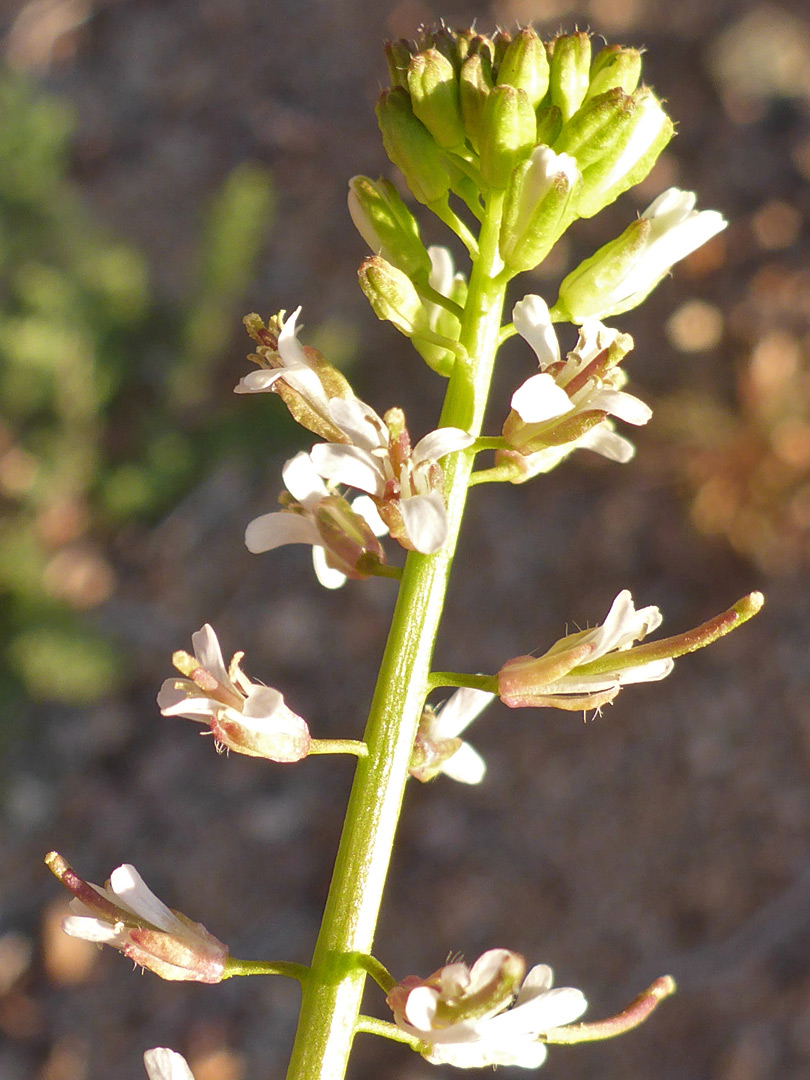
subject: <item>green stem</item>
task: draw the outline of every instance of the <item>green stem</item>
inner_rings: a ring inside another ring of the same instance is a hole
[[[432,672],[429,678],[430,690],[448,686],[473,688],[496,694],[498,693],[497,677],[493,676],[446,672]]]
[[[309,755],[336,754],[351,754],[363,759],[367,755],[368,751],[364,742],[356,740],[326,739],[312,739],[309,748]]]
[[[412,749],[428,686],[431,660],[464,510],[473,455],[462,451],[444,460],[449,538],[440,552],[430,557],[413,552],[408,555],[364,737],[370,753],[358,762],[327,901],[308,979],[304,986],[298,1028],[287,1080],[343,1080],[363,994],[366,973],[357,954],[370,954],[410,765]],[[480,434],[496,352],[506,283],[493,281],[498,260],[497,240],[504,196],[499,193],[490,199],[480,238],[480,253],[473,266],[460,339],[470,359],[455,364],[439,423]]]
[[[226,961],[223,979],[238,976],[263,975],[277,975],[290,977],[303,984],[309,976],[309,968],[303,965],[284,961],[276,962],[241,960],[231,957]]]
[[[416,1051],[423,1049],[424,1045],[419,1038],[399,1028],[393,1023],[368,1016],[362,1015],[358,1017],[355,1029],[357,1033],[370,1033],[410,1045]]]

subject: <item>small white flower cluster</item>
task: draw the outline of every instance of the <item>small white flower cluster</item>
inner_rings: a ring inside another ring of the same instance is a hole
[[[404,546],[426,555],[439,551],[447,536],[447,522],[444,498],[444,477],[439,461],[449,454],[469,447],[473,441],[469,433],[450,427],[438,428],[412,447],[400,410],[392,410],[384,419],[352,393],[329,397],[322,378],[296,336],[298,309],[288,318],[278,317],[281,328],[277,338],[276,368],[251,372],[235,387],[238,393],[290,390],[297,396],[292,415],[302,411],[319,418],[318,431],[331,430],[336,437],[287,462],[282,475],[293,502],[283,511],[261,516],[248,525],[245,542],[253,553],[263,552],[288,543],[305,543],[313,545],[315,571],[323,586],[337,588],[350,576],[363,576],[361,558],[372,554],[381,562],[382,550],[375,538],[389,532]],[[339,500],[338,485],[355,488],[367,494],[344,506],[340,526],[336,528],[334,513],[324,522],[325,502]]]

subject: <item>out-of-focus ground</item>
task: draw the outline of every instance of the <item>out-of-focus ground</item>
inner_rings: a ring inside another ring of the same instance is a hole
[[[144,260],[156,311],[187,310],[194,287],[202,220],[235,167],[269,168],[277,202],[239,235],[256,249],[238,296],[213,290],[234,331],[177,374],[178,322],[138,324],[142,353],[116,322],[128,358],[119,402],[96,437],[101,458],[126,458],[132,429],[163,423],[154,437],[171,460],[202,445],[211,459],[182,473],[178,506],[86,517],[79,511],[100,492],[118,511],[146,473],[95,471],[81,499],[32,516],[50,589],[72,613],[60,640],[68,658],[26,667],[45,601],[20,599],[17,556],[6,556],[2,587],[9,590],[9,708],[3,735],[0,915],[0,1073],[5,1080],[137,1080],[143,1048],[167,1044],[187,1054],[198,1080],[275,1080],[283,1075],[296,1020],[297,988],[279,979],[236,980],[213,988],[163,983],[111,952],[77,947],[57,929],[67,901],[41,861],[55,847],[92,881],[131,860],[163,899],[204,923],[239,956],[307,960],[318,926],[350,780],[350,761],[318,758],[290,768],[216,754],[186,721],[161,719],[153,702],[173,651],[210,620],[228,652],[244,648],[248,673],[278,686],[319,736],[360,736],[393,598],[391,584],[371,581],[328,594],[317,586],[303,548],[251,557],[241,543],[244,524],[275,501],[283,458],[308,441],[285,425],[278,399],[231,400],[230,388],[247,369],[239,315],[304,306],[305,337],[347,366],[360,394],[380,410],[399,402],[419,434],[434,426],[441,387],[393,329],[372,317],[354,276],[365,251],[345,212],[345,182],[353,173],[388,174],[372,109],[386,74],[379,43],[439,16],[483,27],[532,20],[546,33],[588,26],[611,41],[647,47],[645,77],[667,100],[680,132],[650,178],[608,212],[576,227],[558,263],[520,285],[552,296],[565,265],[611,237],[668,184],[698,190],[701,206],[721,208],[732,224],[721,239],[680,266],[641,309],[615,321],[637,339],[628,367],[634,389],[656,409],[633,464],[621,467],[580,455],[546,479],[474,492],[437,659],[438,667],[492,671],[507,657],[551,644],[566,625],[598,622],[621,587],[662,608],[671,633],[698,623],[754,587],[767,592],[766,610],[740,633],[680,662],[665,683],[629,689],[599,718],[493,707],[471,737],[490,765],[485,784],[464,790],[444,780],[410,789],[376,949],[395,974],[429,973],[449,955],[506,946],[553,965],[559,983],[584,988],[595,1018],[617,1010],[659,974],[672,973],[681,991],[640,1031],[602,1046],[551,1050],[548,1077],[671,1080],[804,1080],[810,1073],[810,293],[810,17],[803,0],[772,4],[647,0],[468,3],[255,0],[39,0],[0,4],[7,65],[74,106],[77,122],[68,168],[92,220]],[[350,1075],[415,1080],[438,1073],[404,1048],[361,1037]],[[4,520],[15,521],[37,460],[13,445],[14,418],[4,427]],[[71,636],[88,633],[112,646],[83,705],[71,680]],[[492,428],[534,359],[513,342],[497,382]],[[222,419],[228,437],[195,440],[200,425]]]

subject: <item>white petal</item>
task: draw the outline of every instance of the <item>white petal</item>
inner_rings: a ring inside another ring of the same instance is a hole
[[[351,504],[353,511],[359,514],[367,523],[375,536],[380,537],[388,534],[388,527],[379,515],[375,502],[368,495],[361,495],[354,499]]]
[[[525,423],[540,423],[564,414],[573,408],[573,404],[564,390],[558,386],[550,374],[540,373],[529,378],[514,393],[511,400],[511,406]]]
[[[542,992],[517,1004],[513,1008],[486,1021],[482,1027],[482,1036],[504,1041],[509,1037],[518,1039],[522,1035],[536,1037],[552,1028],[563,1026],[578,1019],[586,1010],[587,1002],[580,990],[572,988],[558,988]]]
[[[318,501],[328,496],[329,492],[319,476],[309,455],[304,452],[300,452],[286,462],[282,470],[282,477],[288,490],[298,502],[308,510],[313,510]]]
[[[669,675],[674,666],[674,661],[671,657],[655,660],[646,664],[622,669],[620,673],[620,681],[622,685],[644,682],[659,681]]]
[[[415,446],[412,453],[412,458],[415,465],[428,461],[435,462],[450,453],[465,449],[475,441],[472,435],[461,429],[450,427],[444,427],[436,430],[423,437]]]
[[[280,710],[284,703],[283,695],[277,689],[260,685],[254,685],[247,695],[245,702],[239,715],[251,719],[267,721],[273,721],[276,713]]]
[[[372,408],[357,398],[344,399],[334,398],[329,400],[329,413],[334,423],[348,436],[352,443],[367,450],[388,446],[388,433],[385,424]]]
[[[491,703],[497,695],[481,690],[468,687],[462,687],[454,692],[448,700],[436,710],[437,714],[436,736],[440,738],[450,738],[460,735],[472,721],[476,719],[487,705]]]
[[[600,409],[628,423],[638,426],[646,424],[652,416],[652,409],[638,398],[626,392],[607,389],[598,389],[593,391],[581,402],[576,402],[579,408]]]
[[[189,697],[181,692],[177,700],[172,701],[167,688],[166,693],[163,689],[158,696],[158,702],[163,716],[179,716],[195,720],[201,717],[214,717],[222,707],[220,703],[205,697]]]
[[[194,654],[202,668],[214,676],[224,686],[233,689],[217,637],[210,624],[205,624],[200,630],[192,634],[192,643]]]
[[[278,338],[278,352],[286,367],[297,365],[304,367],[309,367],[304,349],[297,340],[297,334],[296,321],[302,309],[300,305],[291,315],[284,320]]]
[[[549,990],[553,984],[553,970],[549,965],[539,964],[532,967],[525,978],[517,998],[516,1004],[535,996],[539,993]]]
[[[287,544],[295,543],[318,544],[322,541],[313,520],[298,513],[279,511],[260,516],[249,523],[245,533],[245,544],[252,553],[260,553]]]
[[[458,750],[442,763],[441,771],[451,779],[464,783],[473,785],[481,782],[486,774],[486,763],[479,753],[467,742],[462,742]]]
[[[63,919],[61,924],[63,932],[72,937],[108,945],[118,938],[119,934],[111,924],[106,923],[94,917],[68,916]]]
[[[250,372],[241,378],[234,390],[237,394],[264,392],[271,391],[274,384],[283,374],[282,369],[259,369]]]
[[[343,573],[328,565],[326,558],[326,552],[324,546],[314,545],[312,554],[314,570],[318,581],[325,588],[332,590],[342,587],[348,578]]]
[[[185,1059],[178,1053],[170,1049],[161,1047],[148,1050],[143,1054],[144,1064],[150,1080],[194,1080],[193,1074]]]
[[[440,245],[430,245],[427,250],[431,263],[432,268],[428,279],[431,287],[444,296],[449,297],[451,293],[455,271],[453,258],[448,248]]]
[[[529,343],[536,355],[542,370],[552,363],[560,360],[560,352],[558,340],[549,316],[549,310],[544,300],[536,294],[529,294],[515,305],[512,313],[514,326],[520,335]]]
[[[425,555],[433,554],[440,550],[447,537],[448,525],[446,511],[442,495],[438,492],[431,492],[424,495],[417,495],[400,501],[400,510],[407,535],[416,550]]]
[[[385,484],[385,475],[381,464],[368,451],[357,446],[333,443],[315,445],[310,453],[316,469],[323,478],[338,483],[354,487],[375,495],[382,495]]]
[[[660,194],[644,211],[641,216],[648,219],[656,219],[656,223],[661,222],[668,228],[682,220],[693,210],[696,203],[696,196],[694,192],[684,191],[674,187],[670,187]]]
[[[189,933],[181,922],[162,901],[151,892],[133,865],[125,864],[113,870],[110,879],[110,886],[115,894],[129,909],[159,929],[186,937]]]
[[[598,453],[607,459],[620,463],[626,463],[632,459],[635,453],[635,447],[629,440],[618,434],[609,427],[607,421],[591,429],[576,441],[577,446]]]
[[[416,1028],[423,1031],[429,1031],[432,1026],[438,1002],[438,992],[430,987],[422,986],[412,989],[408,995],[405,1008],[405,1016],[408,1022]]]

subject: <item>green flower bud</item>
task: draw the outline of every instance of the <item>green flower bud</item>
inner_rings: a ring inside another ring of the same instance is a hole
[[[533,28],[525,28],[519,32],[506,49],[498,69],[497,78],[497,85],[509,85],[525,91],[532,107],[536,108],[545,96],[549,85],[549,65],[545,47]]]
[[[402,272],[379,256],[366,258],[358,272],[360,285],[378,318],[389,321],[406,336],[429,330],[428,314],[411,280]]]
[[[554,151],[568,153],[576,158],[581,171],[599,161],[611,148],[632,120],[632,99],[619,89],[614,89],[587,101],[563,127],[560,135],[553,145]]]
[[[494,85],[491,62],[486,53],[475,53],[467,58],[462,67],[459,79],[459,87],[461,110],[467,137],[475,150],[479,150],[483,119],[483,113],[486,101]]]
[[[536,142],[536,120],[534,111],[524,90],[502,85],[494,88],[488,97],[484,109],[480,147],[480,168],[483,183],[494,189],[506,189],[513,168],[527,157]]]
[[[636,89],[641,75],[642,61],[641,53],[637,50],[614,45],[604,47],[594,58],[590,72],[590,81],[585,100],[589,99],[614,88],[618,88],[631,95]]]
[[[550,45],[549,85],[551,102],[560,108],[564,122],[568,121],[578,110],[587,92],[590,78],[591,50],[590,37],[585,31],[557,37]]]
[[[562,129],[562,113],[557,105],[547,105],[540,108],[536,113],[537,131],[536,137],[537,143],[549,146],[553,146],[558,138]]]
[[[620,132],[600,160],[583,169],[583,184],[575,209],[579,217],[591,217],[604,207],[617,199],[619,195],[645,178],[674,134],[674,126],[654,94],[648,88],[642,88],[627,99],[628,122],[622,125]]]
[[[571,220],[566,213],[573,191],[582,180],[574,159],[567,154],[557,155],[547,145],[537,146],[529,159],[519,165],[513,172],[507,192],[499,240],[500,254],[506,264],[515,271],[532,270],[541,262]]]
[[[410,43],[403,38],[396,41],[386,41],[384,45],[384,53],[388,68],[392,87],[401,87],[407,90],[407,76],[408,68],[412,58]]]
[[[348,203],[351,217],[358,231],[374,253],[380,255],[412,279],[426,281],[431,269],[430,258],[420,239],[417,221],[405,204],[392,184],[386,180],[373,181],[366,177],[358,176],[350,179]]]
[[[465,133],[459,98],[459,90],[454,66],[438,49],[429,49],[412,57],[407,76],[412,108],[415,115],[425,126],[440,146],[451,149],[464,143]]]
[[[384,90],[377,102],[376,112],[386,152],[390,160],[399,168],[415,198],[421,203],[429,205],[445,198],[449,189],[450,177],[442,161],[439,149],[428,131],[413,113],[408,93],[400,87]]]
[[[437,50],[452,64],[456,75],[467,55],[470,39],[475,36],[474,31],[470,30],[459,31],[452,28],[442,22],[439,26],[431,30],[427,38],[426,47]]]
[[[509,45],[513,39],[508,31],[498,30],[490,40],[493,52],[493,68],[497,70],[502,62]]]

